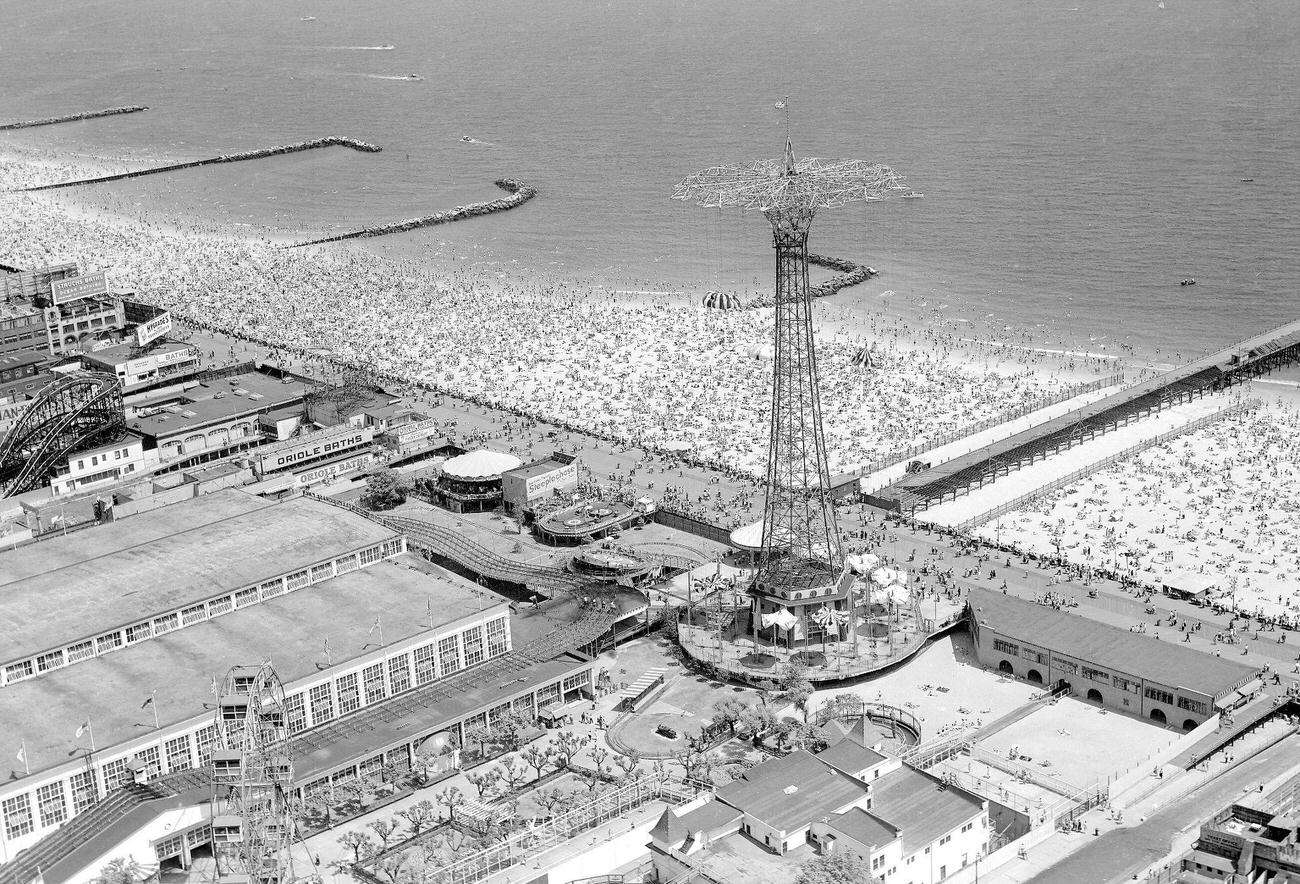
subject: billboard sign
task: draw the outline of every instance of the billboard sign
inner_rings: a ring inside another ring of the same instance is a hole
[[[135,329],[136,345],[142,347],[168,334],[172,329],[172,318],[170,312],[164,311],[159,315],[139,324]]]
[[[439,421],[435,419],[427,419],[395,427],[393,432],[399,440],[404,442],[410,439],[423,438],[437,433],[439,428]]]
[[[576,484],[578,480],[578,472],[577,463],[573,462],[541,475],[528,478],[525,483],[525,494],[526,500],[531,501],[550,493],[553,489]]]
[[[51,299],[54,304],[65,304],[91,297],[101,296],[107,294],[107,286],[106,277],[103,271],[51,281]]]
[[[361,468],[372,462],[374,458],[372,454],[368,453],[305,471],[294,476],[294,482],[296,486],[304,487],[331,481],[341,475]]]
[[[357,428],[345,426],[295,439],[281,445],[274,451],[261,457],[260,472],[265,474],[284,469],[298,463],[333,454],[340,454],[370,443],[375,433],[372,427]]]

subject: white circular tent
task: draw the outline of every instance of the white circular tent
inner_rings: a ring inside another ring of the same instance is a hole
[[[481,481],[499,478],[502,473],[519,467],[523,462],[513,455],[484,449],[480,449],[449,459],[443,466],[443,475],[453,480],[468,481]]]

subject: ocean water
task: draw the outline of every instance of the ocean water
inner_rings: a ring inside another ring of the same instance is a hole
[[[1021,330],[1027,339],[1116,352],[1125,344],[1183,357],[1295,318],[1300,250],[1300,20],[1292,0],[1134,0],[745,0],[669,0],[590,2],[267,0],[0,1],[0,119],[23,119],[124,104],[149,104],[148,113],[0,134],[0,149],[9,144],[138,163],[202,157],[337,133],[383,145],[380,155],[331,150],[107,185],[57,197],[279,230],[337,232],[497,196],[492,180],[509,175],[537,185],[542,196],[518,211],[367,243],[383,253],[621,288],[754,290],[771,286],[770,239],[761,218],[693,207],[668,199],[677,180],[706,165],[780,154],[787,121],[772,105],[787,94],[796,153],[888,162],[925,198],[844,207],[817,218],[813,249],[857,259],[884,271],[879,279],[838,296],[845,303],[874,308],[888,289],[897,300],[975,319],[972,328]]]

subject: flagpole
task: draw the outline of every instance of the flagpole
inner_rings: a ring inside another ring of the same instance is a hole
[[[89,735],[92,753],[96,751],[96,749],[93,731],[93,726],[88,718],[87,721],[87,728]]]
[[[151,703],[150,703],[155,723],[155,729],[160,731],[160,726],[156,698],[157,689],[151,692]]]
[[[381,616],[377,614],[376,620],[379,636],[379,644],[382,648],[384,645],[383,630]]]
[[[25,775],[30,775],[30,767],[26,751],[25,738],[21,743],[21,755],[24,763]]]

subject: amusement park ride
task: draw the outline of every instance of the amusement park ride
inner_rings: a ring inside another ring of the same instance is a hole
[[[776,258],[774,357],[771,418],[762,542],[757,574],[748,592],[755,598],[755,631],[765,615],[788,624],[806,621],[808,609],[832,605],[840,611],[850,606],[852,575],[848,572],[834,512],[819,397],[809,286],[808,234],[816,212],[854,201],[876,201],[906,189],[898,175],[887,166],[855,160],[797,159],[788,135],[782,159],[712,167],[686,178],[676,188],[673,198],[694,201],[705,207],[731,207],[762,212],[771,225]]]
[[[294,767],[287,750],[287,721],[283,686],[268,662],[258,666],[238,666],[231,669],[218,689],[215,719],[217,738],[213,753],[212,792],[212,838],[216,884],[290,884],[294,879],[291,848],[296,829],[288,795]]]

